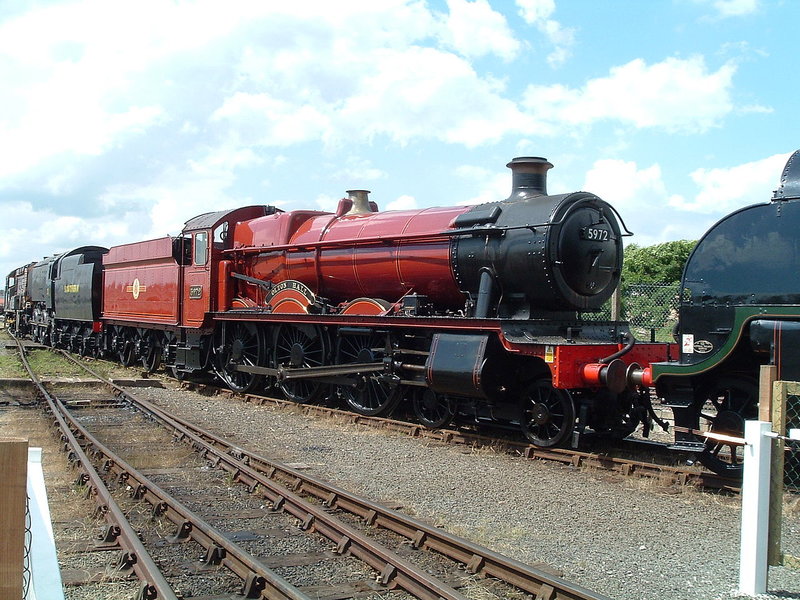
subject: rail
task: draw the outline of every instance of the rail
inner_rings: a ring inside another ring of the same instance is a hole
[[[451,595],[446,586],[439,589],[429,583],[422,589],[417,578],[427,574],[414,574],[415,569],[401,560],[395,563],[387,562],[388,555],[369,549],[372,542],[363,540],[359,532],[331,522],[326,509],[335,508],[357,516],[370,525],[384,528],[411,540],[415,547],[439,553],[465,566],[470,573],[494,577],[539,598],[571,600],[602,600],[606,597],[571,583],[561,578],[504,556],[400,513],[359,497],[342,489],[232,444],[216,435],[171,414],[150,402],[140,399],[123,388],[107,381],[120,395],[174,430],[176,435],[204,454],[214,465],[227,471],[254,490],[261,487],[261,492],[269,501],[294,515],[308,528],[312,527],[336,543],[338,551],[348,551],[365,560],[380,572],[383,583],[395,583],[420,598],[460,598],[461,594]],[[299,491],[323,501],[323,509],[316,509],[298,496]],[[94,370],[65,353],[68,358],[95,376],[100,377]]]
[[[98,507],[99,514],[103,514],[108,524],[104,540],[119,545],[121,550],[117,566],[120,570],[131,569],[142,583],[137,597],[143,600],[178,600],[176,596],[116,502],[79,442],[68,426],[55,401],[33,371],[27,359],[24,348],[17,338],[14,338],[24,367],[53,416],[69,449],[69,460],[81,469],[80,483],[87,485]]]

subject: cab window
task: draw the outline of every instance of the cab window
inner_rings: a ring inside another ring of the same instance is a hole
[[[194,251],[194,265],[205,265],[207,261],[208,248],[207,250],[208,232],[199,232],[195,234]]]

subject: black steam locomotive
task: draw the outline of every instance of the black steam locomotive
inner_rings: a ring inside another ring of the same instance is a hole
[[[759,365],[776,364],[779,379],[800,381],[800,149],[791,155],[782,173],[779,186],[769,202],[743,208],[723,218],[702,237],[688,260],[684,270],[677,336],[680,352],[679,361],[652,364],[652,377],[658,394],[673,410],[676,427],[691,430],[676,432],[676,447],[700,452],[701,461],[715,472],[733,474],[741,472],[743,447],[731,444],[704,441],[690,431],[708,430],[740,437],[744,430],[744,421],[758,417],[758,387]]]

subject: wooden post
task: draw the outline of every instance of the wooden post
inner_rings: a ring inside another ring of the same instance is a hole
[[[0,488],[0,558],[0,598],[22,598],[23,588],[23,568],[26,513],[26,492],[28,441],[23,439],[2,439],[0,443],[0,480],[3,484]]]
[[[759,391],[759,415],[758,420],[768,422],[772,422],[773,385],[777,378],[777,367],[774,365],[762,365],[760,368]]]
[[[782,565],[783,561],[781,544],[782,526],[782,512],[784,485],[784,451],[785,441],[778,439],[774,439],[771,460],[769,525],[768,530],[768,564],[774,566]],[[800,392],[800,385],[792,382],[776,381],[773,385],[773,392],[772,413],[770,419],[772,430],[780,435],[786,435],[786,405],[788,394]]]
[[[620,320],[621,312],[621,300],[622,302],[621,293],[621,283],[615,289],[611,297],[611,321],[616,321]]]

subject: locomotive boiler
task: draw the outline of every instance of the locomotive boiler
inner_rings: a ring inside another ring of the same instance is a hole
[[[523,319],[542,313],[598,309],[609,298],[619,281],[622,261],[622,239],[619,222],[612,207],[596,196],[584,192],[551,196],[546,192],[546,172],[553,165],[541,158],[516,158],[508,164],[513,173],[512,195],[505,201],[480,205],[379,213],[363,189],[350,192],[335,214],[304,211],[274,214],[236,225],[233,247],[243,257],[247,275],[275,285],[287,279],[303,283],[312,293],[336,302],[349,302],[356,296],[402,304],[410,296],[417,307],[426,302],[434,312],[460,311],[462,315],[480,318],[494,316]],[[275,299],[275,293],[270,287],[268,298],[256,288],[246,291],[256,304]],[[306,306],[294,305],[291,311],[304,311]],[[271,308],[281,311],[279,297]]]

